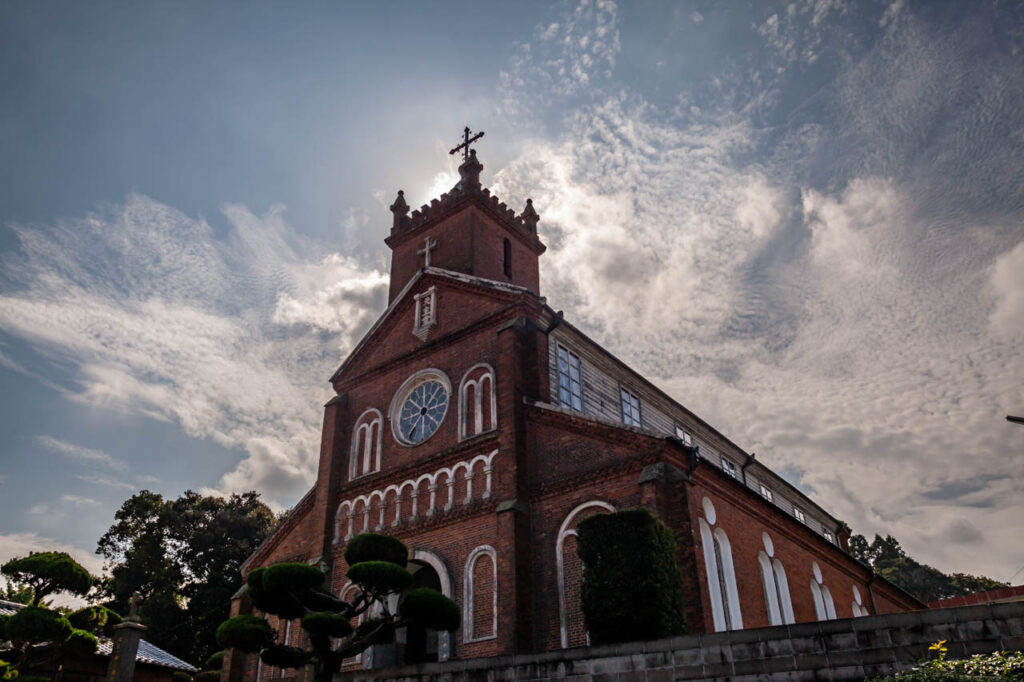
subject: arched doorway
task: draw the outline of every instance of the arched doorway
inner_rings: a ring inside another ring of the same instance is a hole
[[[407,627],[404,650],[402,656],[404,664],[415,664],[429,662],[437,662],[439,658],[439,635],[437,631],[427,629],[421,626],[411,625]],[[413,576],[413,588],[429,588],[442,592],[442,585],[440,577],[435,569],[430,565],[421,561],[413,560],[408,563],[408,568]]]

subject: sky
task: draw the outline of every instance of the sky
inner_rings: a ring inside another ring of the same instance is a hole
[[[219,494],[256,489],[278,510],[294,505],[314,481],[323,403],[332,396],[328,378],[386,306],[390,204],[401,188],[414,208],[451,187],[457,177],[451,149],[466,124],[487,134],[477,145],[485,184],[519,211],[530,196],[541,217],[541,288],[552,307],[859,532],[894,534],[913,557],[939,568],[1024,583],[1024,428],[1004,418],[1024,413],[1024,9],[1020,2],[848,1],[615,3],[611,0],[498,3],[91,3],[7,0],[0,7],[0,398],[0,559],[44,549],[64,549],[98,572],[95,546],[122,501],[143,488],[174,498],[187,489]]]

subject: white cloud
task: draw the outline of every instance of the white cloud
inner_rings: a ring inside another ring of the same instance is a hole
[[[87,483],[107,487],[124,490],[135,490],[136,486],[126,482],[108,476],[95,474],[76,474],[75,478]]]
[[[51,450],[73,460],[93,464],[100,464],[116,470],[124,470],[126,467],[125,463],[102,451],[81,446],[48,436],[39,436],[39,442]]]
[[[906,16],[875,46],[847,46],[850,26],[863,18],[839,2],[798,2],[760,26],[782,72],[765,81],[755,65],[726,66],[714,73],[720,95],[695,105],[686,93],[675,110],[665,111],[625,84],[603,82],[571,110],[559,140],[528,140],[517,159],[499,173],[492,187],[513,207],[533,197],[549,249],[542,259],[542,291],[566,316],[770,466],[791,471],[822,505],[863,533],[893,532],[916,557],[946,570],[981,572],[1004,578],[1019,564],[1014,537],[1021,533],[1023,479],[1011,453],[1019,451],[1019,436],[1001,420],[1020,401],[1017,378],[1024,369],[1022,281],[1024,258],[1016,220],[973,214],[947,185],[964,182],[962,172],[931,173],[902,161],[924,152],[948,162],[950,150],[990,149],[985,113],[1014,117],[1006,103],[986,87],[971,102],[970,145],[954,129],[921,145],[920,129],[946,129],[930,112],[957,110],[934,74],[962,69],[952,58],[937,64]],[[563,92],[559,60],[540,60],[532,52],[525,70],[522,59],[511,64],[520,82],[502,91],[513,100],[538,103],[523,125],[553,110]],[[781,90],[828,49],[842,55],[833,83],[806,102],[778,110]],[[791,110],[798,123],[781,130],[759,127],[766,111],[773,122]],[[818,109],[839,108],[839,120],[815,120]],[[989,160],[981,160],[981,185],[987,187]],[[965,157],[959,165],[975,169],[980,161]],[[1020,178],[1018,161],[1003,176]]]
[[[78,495],[64,494],[59,499],[63,504],[75,507],[94,506],[100,503],[96,500]]]
[[[991,327],[1000,337],[1008,341],[1015,341],[1019,343],[1024,336],[1024,243],[1023,241],[997,259],[990,271],[989,286],[996,303],[990,317]]]
[[[0,295],[0,328],[32,342],[43,352],[76,368],[72,399],[180,424],[184,432],[246,453],[218,485],[229,492],[257,488],[270,498],[298,496],[311,482],[315,472],[325,379],[384,306],[387,284],[383,274],[338,254],[319,254],[300,244],[277,205],[261,217],[236,204],[224,207],[231,229],[224,240],[215,239],[211,228],[145,196],[135,195],[107,212],[46,227],[14,226],[26,257],[11,266],[11,274],[20,287]],[[44,444],[66,456],[114,465],[101,453],[48,438]],[[89,483],[128,490],[136,487],[108,476],[79,476]]]

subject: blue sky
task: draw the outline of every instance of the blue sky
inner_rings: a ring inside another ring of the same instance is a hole
[[[465,124],[488,133],[478,147],[486,183],[515,208],[531,196],[541,216],[542,288],[551,304],[728,436],[786,475],[860,533],[893,532],[914,556],[942,568],[1010,579],[1024,561],[1024,429],[1003,419],[1024,409],[1024,11],[1020,3],[796,1],[792,2],[334,3],[3,3],[0,8],[0,375],[0,556],[62,546],[99,567],[91,552],[122,500],[143,487],[174,497],[187,488],[222,492],[255,488],[277,507],[293,505],[313,481],[327,378],[385,306],[389,205],[399,187],[416,207],[455,182],[450,149]]]

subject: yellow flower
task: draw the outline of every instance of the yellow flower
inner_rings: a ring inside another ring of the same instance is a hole
[[[934,651],[945,652],[949,649],[945,646],[947,640],[942,640],[934,644],[929,647],[929,650]]]

